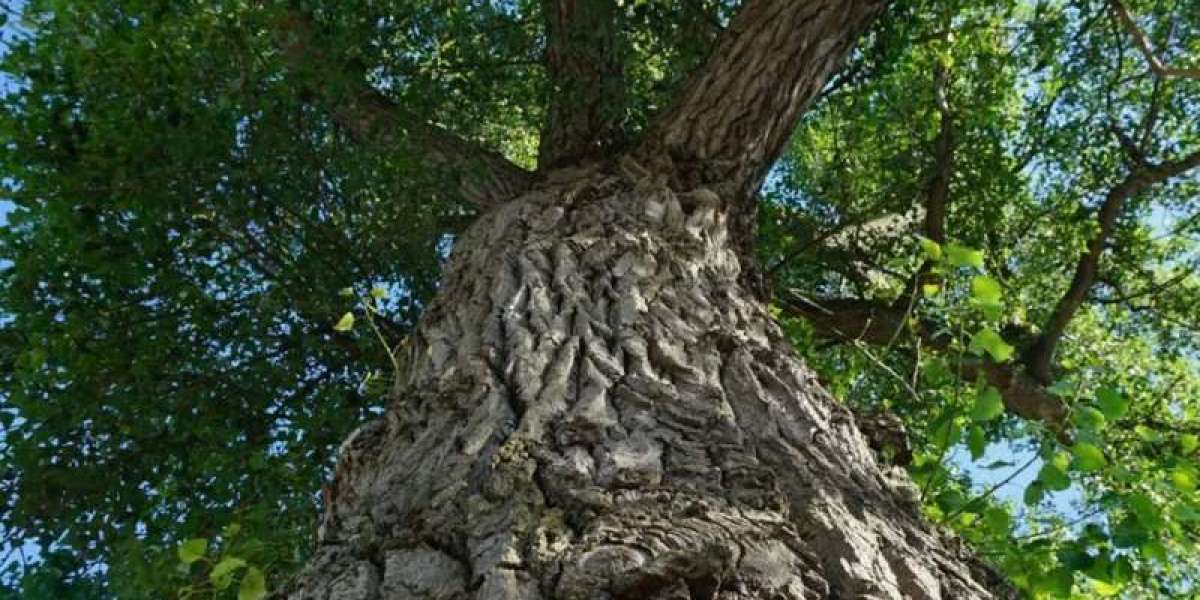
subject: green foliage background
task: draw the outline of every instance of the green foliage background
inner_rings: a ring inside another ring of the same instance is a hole
[[[0,103],[2,197],[14,206],[0,235],[0,466],[5,573],[0,598],[170,597],[212,574],[202,561],[181,565],[177,546],[190,538],[210,539],[213,556],[237,555],[263,570],[274,588],[303,563],[312,543],[321,487],[340,439],[384,404],[380,388],[364,380],[390,371],[388,357],[368,330],[334,331],[339,315],[363,307],[337,290],[387,288],[376,318],[388,344],[400,343],[436,289],[440,263],[473,213],[403,139],[387,149],[356,144],[330,120],[327,107],[346,100],[363,77],[392,97],[410,118],[440,123],[533,168],[545,97],[540,6],[531,0],[295,2],[318,23],[328,62],[308,70],[290,69],[278,52],[279,20],[294,6],[267,1],[32,0],[9,20],[0,71],[14,82]],[[1178,159],[1200,149],[1200,80],[1156,77],[1102,0],[915,0],[896,4],[803,121],[763,193],[758,256],[777,293],[898,302],[951,341],[945,349],[924,348],[913,334],[881,347],[824,341],[806,322],[779,311],[799,350],[838,397],[865,410],[887,408],[904,420],[916,451],[911,471],[930,519],[956,531],[1031,595],[1057,597],[1195,598],[1200,561],[1200,502],[1196,498],[1200,421],[1200,276],[1200,183],[1195,170],[1135,196],[1123,205],[1097,280],[1060,344],[1052,389],[1073,407],[1068,445],[1041,425],[998,414],[995,389],[957,376],[964,361],[1022,351],[1057,304],[1096,226],[1095,210],[1107,191],[1137,166]],[[699,61],[736,2],[641,0],[624,2],[630,88],[627,127],[641,129]],[[1192,0],[1138,0],[1125,3],[1167,64],[1200,65],[1200,5]],[[886,235],[859,225],[908,213],[925,201],[938,160],[936,141],[945,118],[954,119],[954,156],[945,229],[953,243],[920,249],[912,223]],[[1036,476],[1026,489],[987,490],[971,483],[985,471],[1021,471],[1016,461],[982,464],[985,448],[1010,447]],[[937,276],[936,289],[919,290],[909,284],[922,263]],[[1080,505],[1065,507],[1053,492],[1070,488]],[[984,329],[1003,341],[968,342]],[[978,249],[983,260],[954,258]]]

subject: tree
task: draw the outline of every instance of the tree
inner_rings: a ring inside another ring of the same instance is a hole
[[[264,569],[287,597],[853,597],[980,598],[1032,595],[1188,593],[1197,536],[1197,403],[1194,204],[1200,155],[1189,41],[1199,10],[1118,2],[904,3],[879,1],[545,2],[340,4],[212,2],[194,6],[30,3],[4,62],[18,83],[5,97],[5,171],[15,210],[4,238],[5,380],[6,533],[49,556],[17,586],[140,597],[149,591],[258,589]],[[1001,439],[1025,444],[1038,476],[1025,488],[1023,514],[945,463],[956,447],[979,459]],[[1067,487],[1085,494],[1078,524],[1055,518],[1044,497]],[[320,499],[317,545],[296,553],[333,448],[346,434]],[[989,562],[938,531],[955,530]],[[184,581],[157,567],[183,560]]]
[[[386,413],[352,433],[341,449],[316,553],[293,595],[300,598],[377,598],[413,593],[448,598],[474,589],[480,597],[760,597],[989,597],[985,580],[923,528],[886,481],[848,412],[824,394],[743,282],[741,263],[749,264],[756,193],[798,118],[885,2],[756,2],[741,5],[713,52],[639,141],[620,140],[622,67],[619,57],[616,3],[547,2],[550,100],[539,149],[540,182],[515,188],[506,182],[527,179],[516,167],[475,161],[476,189],[487,210],[456,242],[444,282],[411,338],[411,360]],[[388,105],[369,91],[341,117],[371,137]],[[309,61],[311,44],[296,28],[287,43],[294,61]]]

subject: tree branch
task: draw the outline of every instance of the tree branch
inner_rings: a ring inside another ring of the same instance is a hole
[[[693,76],[668,110],[651,126],[638,154],[645,157],[668,156],[686,187],[719,186],[721,195],[733,202],[748,202],[754,195],[774,161],[778,158],[800,115],[821,90],[867,27],[890,3],[886,0],[746,0],[718,41],[712,56]]]
[[[390,99],[367,83],[364,70],[350,63],[335,69],[339,76],[349,71],[350,89],[335,91],[338,85],[321,85],[307,91],[323,104],[336,123],[345,128],[357,142],[382,148],[394,148],[402,143],[420,150],[421,157],[429,168],[447,172],[456,179],[461,198],[482,208],[497,205],[523,192],[532,184],[534,175],[515,165],[499,154],[478,144],[459,137],[439,126],[423,122],[404,111]],[[314,24],[307,16],[297,11],[290,11],[276,23],[280,51],[293,69],[318,78],[330,70],[330,55],[319,43]]]
[[[778,299],[784,314],[808,320],[820,336],[841,341],[860,341],[868,344],[885,346],[892,343],[898,336],[908,333],[908,313],[904,307],[850,298],[822,299],[816,302],[806,300],[794,294],[787,294]],[[968,382],[981,376],[1000,391],[1007,412],[1024,419],[1040,422],[1062,439],[1067,439],[1066,428],[1069,411],[1066,403],[1024,372],[1019,363],[997,363],[987,358],[973,358],[962,362],[961,377]],[[950,349],[950,339],[934,334],[934,326],[918,324],[915,336],[920,338],[922,345],[944,352]]]
[[[624,142],[625,98],[624,55],[621,32],[622,10],[614,0],[541,0],[546,23],[547,43],[545,59],[550,82],[547,101],[547,119],[541,135],[539,150],[539,168],[544,170],[575,163],[582,159],[599,156]]]
[[[692,76],[668,108],[649,127],[634,155],[662,174],[673,177],[672,185],[682,191],[704,187],[714,191],[728,209],[729,243],[743,258],[741,284],[761,297],[769,297],[768,286],[753,258],[757,213],[757,192],[771,166],[779,157],[801,114],[815,99],[871,22],[890,4],[890,0],[746,0],[721,35],[711,56]]]
[[[951,183],[955,168],[956,135],[953,114],[949,105],[948,92],[950,74],[943,64],[935,65],[934,86],[935,101],[940,120],[939,132],[934,142],[934,151],[935,167],[926,190],[926,206],[924,232],[928,238],[941,244],[946,242],[945,223]]]
[[[1025,361],[1033,377],[1046,385],[1054,379],[1052,373],[1053,357],[1058,343],[1066,328],[1085,300],[1096,279],[1101,258],[1115,227],[1117,218],[1128,199],[1159,183],[1180,175],[1200,165],[1200,150],[1179,160],[1138,167],[1107,193],[1097,216],[1099,231],[1089,242],[1087,250],[1077,263],[1071,282],[1044,326],[1041,334],[1025,355]]]
[[[1134,40],[1139,50],[1143,55],[1153,72],[1161,78],[1181,78],[1200,79],[1200,68],[1191,67],[1187,68],[1175,68],[1165,65],[1157,56],[1150,41],[1144,31],[1139,27],[1123,4],[1118,0],[1110,0],[1109,4],[1114,14],[1128,33]]]

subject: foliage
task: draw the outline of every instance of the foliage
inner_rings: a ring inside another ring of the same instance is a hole
[[[422,168],[417,147],[402,136],[386,149],[358,142],[330,114],[363,77],[412,117],[445,125],[532,168],[548,90],[542,64],[541,4],[530,0],[321,2],[31,0],[4,30],[0,73],[8,78],[0,105],[0,195],[12,205],[0,237],[0,403],[3,531],[8,554],[0,597],[170,597],[182,589],[234,598],[246,580],[273,588],[304,562],[335,447],[352,428],[382,407],[387,379],[402,374],[403,341],[435,290],[442,260],[475,211],[450,193],[445,174]],[[1131,172],[1200,152],[1200,79],[1156,77],[1105,0],[910,1],[896,4],[805,117],[762,194],[758,250],[789,334],[835,396],[861,409],[889,409],[904,420],[915,450],[911,471],[930,519],[952,529],[1033,596],[1166,598],[1198,593],[1191,574],[1200,570],[1200,368],[1200,203],[1197,170],[1155,183],[1124,200],[1102,245],[1098,272],[1058,341],[1049,380],[1036,383],[1070,408],[1062,428],[1015,416],[1006,394],[985,372],[1027,373],[1029,358],[1099,231],[1102,204]],[[737,2],[623,1],[628,74],[627,128],[643,128],[703,57]],[[1192,0],[1124,2],[1165,62],[1183,66],[1200,62],[1200,6]],[[880,342],[834,339],[790,310],[789,294],[821,303],[850,299],[899,309],[902,325]],[[280,24],[295,6],[313,17],[333,68],[297,69],[280,50]]]
[[[1123,177],[1144,165],[1173,160],[1200,151],[1200,80],[1156,78],[1103,2],[956,3],[914,11],[909,31],[879,31],[858,59],[871,74],[832,92],[802,123],[762,216],[760,258],[772,267],[777,286],[817,303],[857,298],[905,312],[904,326],[884,348],[858,341],[831,346],[801,319],[790,324],[799,347],[839,396],[866,409],[886,408],[902,416],[915,443],[912,477],[922,486],[927,514],[953,528],[1034,597],[1177,598],[1197,593],[1192,577],[1200,562],[1196,495],[1200,322],[1197,299],[1197,171],[1156,183],[1125,201],[1101,250],[1099,271],[1061,338],[1051,377],[1041,388],[1060,397],[1070,410],[1065,436],[1037,422],[999,414],[1003,399],[981,370],[1030,374],[1027,358],[1077,275],[1077,266],[1100,230],[1099,211]],[[1183,64],[1196,59],[1197,6],[1181,3],[1127,3],[1162,52]],[[948,164],[944,220],[931,229],[926,208],[938,201],[939,169]],[[942,232],[951,241],[912,237]],[[947,119],[951,154],[943,151]]]

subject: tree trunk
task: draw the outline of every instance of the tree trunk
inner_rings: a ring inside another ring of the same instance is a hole
[[[961,599],[1007,597],[986,569],[921,523],[903,471],[879,467],[846,408],[833,401],[795,355],[764,307],[739,285],[740,260],[728,241],[724,202],[705,187],[685,193],[667,188],[668,177],[625,161],[619,165],[555,172],[522,196],[485,214],[456,244],[443,288],[418,328],[410,374],[385,415],[356,432],[342,447],[316,555],[287,597],[295,599],[381,599],[918,598]]]

